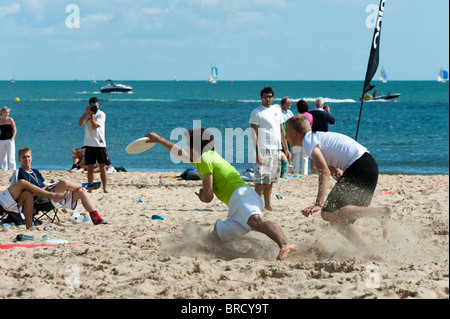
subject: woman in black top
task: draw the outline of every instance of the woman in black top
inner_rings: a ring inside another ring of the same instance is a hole
[[[1,116],[0,121],[0,157],[1,169],[7,170],[9,164],[9,169],[16,170],[15,151],[15,144],[14,139],[17,132],[15,123],[13,119],[9,117],[10,109],[6,106],[0,109]]]

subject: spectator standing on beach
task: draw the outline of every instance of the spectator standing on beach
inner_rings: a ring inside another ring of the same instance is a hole
[[[94,167],[97,162],[100,170],[100,176],[104,193],[108,193],[107,186],[107,170],[106,165],[108,162],[108,156],[106,146],[105,134],[106,114],[99,109],[99,99],[93,96],[89,101],[89,105],[85,107],[85,111],[80,118],[78,123],[79,127],[85,126],[84,146],[85,148],[85,163],[88,168],[88,183],[92,183],[94,179]]]
[[[281,100],[281,106],[283,119],[283,123],[285,123],[290,117],[294,116],[293,112],[290,110],[292,103],[292,102],[289,97],[283,97]]]
[[[315,100],[315,106],[316,106],[315,110],[314,110],[309,113],[313,116],[313,120],[312,131],[314,132],[319,131],[323,131],[328,132],[329,128],[329,124],[333,126],[336,122],[335,118],[331,115],[330,109],[331,108],[327,105],[324,106],[324,102],[323,98],[320,97]]]
[[[285,123],[290,117],[294,116],[294,115],[290,109],[291,108],[292,102],[289,97],[286,96],[281,99],[281,110],[283,118],[283,127],[285,130]],[[287,158],[284,148],[281,152],[281,167],[280,178],[285,178],[287,174],[287,170],[289,162]],[[291,149],[289,145],[288,144],[288,148],[291,153]]]
[[[0,110],[1,115],[0,122],[0,153],[1,169],[6,170],[10,169],[14,170],[16,169],[15,150],[15,142],[14,140],[17,133],[15,122],[13,118],[9,117],[10,109],[5,106]]]
[[[377,207],[369,207],[377,185],[379,172],[377,163],[365,147],[349,137],[342,134],[331,132],[312,132],[308,119],[305,115],[298,114],[287,121],[286,128],[287,139],[291,145],[303,147],[314,162],[319,173],[319,182],[317,195],[314,205],[306,208],[301,211],[304,216],[308,217],[317,212],[321,211],[322,219],[326,221],[352,243],[361,248],[366,250],[371,254],[368,242],[364,238],[354,223],[358,218],[375,218],[380,222],[383,230],[383,237],[387,238],[388,224],[393,209],[389,206]],[[330,176],[334,177],[337,181],[333,188],[327,196],[328,187]]]
[[[254,144],[256,153],[255,174],[255,190],[261,198],[264,196],[264,208],[268,210],[272,210],[271,201],[272,188],[273,184],[278,182],[280,176],[281,166],[281,148],[286,151],[287,161],[290,157],[290,153],[287,146],[283,124],[283,118],[280,108],[272,105],[274,97],[274,93],[273,89],[269,87],[265,87],[260,94],[262,104],[251,112],[249,123],[252,129],[252,140]]]
[[[291,149],[293,160],[293,173],[298,176],[301,172],[302,177],[308,175],[308,166],[309,164],[308,155],[301,146],[292,146]],[[302,99],[297,102],[297,107],[298,113],[307,116],[308,119],[311,126],[313,125],[313,116],[308,112],[309,108],[309,104],[303,99]]]

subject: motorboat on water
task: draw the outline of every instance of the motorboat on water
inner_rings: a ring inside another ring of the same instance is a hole
[[[116,83],[115,83],[111,80],[107,80],[108,83],[104,85],[101,89],[101,93],[123,92],[128,92],[132,90],[132,87],[127,85]]]
[[[393,94],[383,95],[373,97],[372,95],[368,94],[367,93],[364,97],[364,101],[394,101],[402,94],[398,93],[397,94]]]

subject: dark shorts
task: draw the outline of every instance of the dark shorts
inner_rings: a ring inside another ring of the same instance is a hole
[[[85,146],[85,164],[88,165],[99,164],[103,164],[110,165],[111,163],[105,147],[95,147]]]
[[[346,170],[341,178],[337,182],[329,194],[322,210],[328,212],[334,212],[343,207],[351,205],[366,207],[370,205],[377,185],[379,173],[377,164],[373,157],[369,153],[365,153]]]

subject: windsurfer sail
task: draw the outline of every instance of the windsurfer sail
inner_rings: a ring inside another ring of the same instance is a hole
[[[441,68],[438,75],[438,82],[445,83],[448,81],[448,77],[449,77],[448,71],[443,69],[444,68]]]
[[[212,67],[210,77],[207,81],[207,83],[211,83],[213,84],[217,83],[218,75],[218,71],[217,67],[213,66],[215,67]]]
[[[387,83],[387,73],[385,69],[383,68],[382,68],[380,76],[380,81],[384,83]]]

